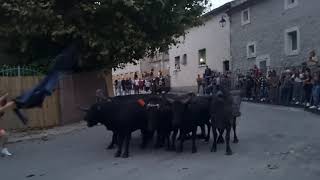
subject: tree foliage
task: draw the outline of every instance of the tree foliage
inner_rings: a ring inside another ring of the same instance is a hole
[[[0,39],[4,39],[6,49],[9,53],[19,56],[22,61],[18,63],[31,63],[35,61],[45,63],[60,52],[65,46],[75,39],[81,39],[81,67],[88,68],[117,67],[124,63],[133,63],[147,54],[152,54],[158,50],[163,51],[167,49],[169,45],[176,44],[178,37],[185,35],[186,28],[202,24],[200,17],[208,3],[207,0],[99,0],[0,0]]]

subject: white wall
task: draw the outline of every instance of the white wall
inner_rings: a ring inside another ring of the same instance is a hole
[[[137,65],[130,64],[126,64],[124,68],[122,69],[119,68],[115,70],[113,70],[112,75],[113,77],[122,75],[127,76],[131,74],[132,77],[130,78],[133,78],[133,74],[136,72],[141,73],[140,63],[139,61]],[[128,75],[125,75],[126,74]]]
[[[197,74],[202,75],[204,71],[205,67],[200,67],[198,60],[198,51],[205,48],[206,52],[207,64],[212,70],[223,71],[223,61],[230,60],[230,26],[228,18],[226,17],[227,23],[223,29],[220,25],[219,22],[223,13],[212,16],[203,26],[201,26],[189,29],[184,41],[184,42],[174,47],[171,47],[169,51],[170,64],[171,86],[174,88],[183,87],[196,86],[196,80]],[[187,64],[185,65],[180,64],[181,71],[174,73],[175,61],[175,57],[180,56],[180,62],[182,62],[183,54],[187,54]]]

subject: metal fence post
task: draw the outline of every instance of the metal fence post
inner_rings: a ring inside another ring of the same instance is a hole
[[[18,77],[22,76],[21,75],[21,69],[19,65],[18,67]]]

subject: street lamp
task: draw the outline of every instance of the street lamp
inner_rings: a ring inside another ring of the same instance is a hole
[[[220,26],[223,28],[224,28],[227,22],[224,15],[220,18],[222,19],[219,21]]]

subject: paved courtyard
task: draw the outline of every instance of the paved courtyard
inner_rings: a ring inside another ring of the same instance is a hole
[[[98,127],[76,131],[70,134],[54,136],[45,140],[37,140],[11,144],[10,149],[16,156],[8,158],[0,158],[0,180],[40,179],[45,180],[94,180],[98,179],[131,180],[137,179],[144,180],[162,180],[166,179],[187,180],[214,180],[230,180],[234,179],[241,180],[282,180],[286,179],[295,180],[307,179],[312,180],[320,180],[320,116],[308,113],[298,109],[276,106],[261,105],[244,103],[242,107],[243,115],[239,121],[239,132],[240,144],[232,145],[234,156],[224,156],[225,147],[220,145],[217,153],[211,153],[209,145],[198,140],[198,154],[191,154],[190,141],[185,146],[185,152],[181,154],[152,149],[140,150],[138,146],[140,142],[139,133],[135,134],[131,147],[131,157],[127,159],[117,159],[113,157],[114,151],[104,150],[111,137],[110,132],[106,132],[104,127]]]

